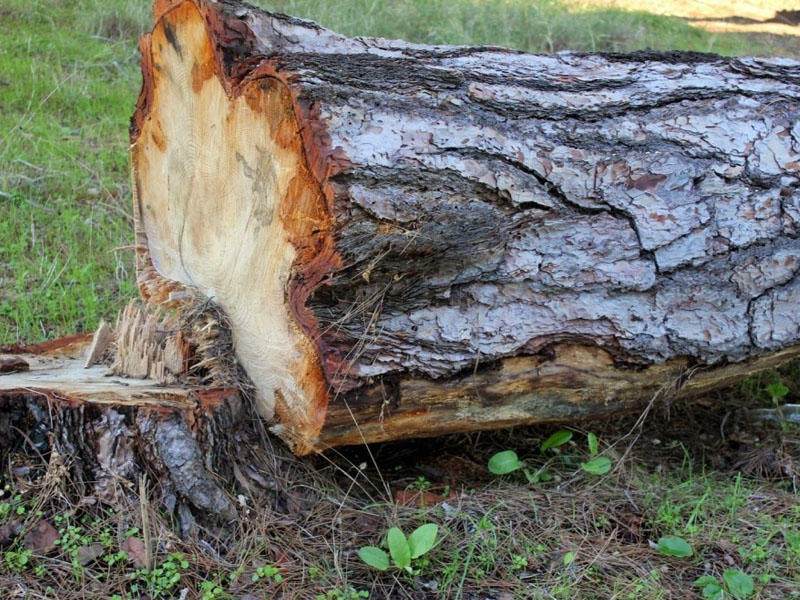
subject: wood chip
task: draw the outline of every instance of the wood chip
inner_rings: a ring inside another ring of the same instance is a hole
[[[105,321],[101,321],[94,335],[86,360],[85,367],[88,368],[96,364],[102,363],[104,355],[106,351],[114,339],[114,334],[111,328]]]

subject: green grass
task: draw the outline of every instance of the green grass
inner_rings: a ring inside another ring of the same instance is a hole
[[[0,341],[37,340],[94,328],[101,317],[113,318],[119,305],[134,294],[131,250],[114,250],[131,244],[126,123],[134,106],[138,85],[138,54],[133,41],[146,14],[143,10],[134,14],[122,12],[123,2],[109,4],[83,2],[76,6],[65,3],[22,2],[15,0],[0,5],[0,174],[0,334]],[[115,10],[121,11],[113,19],[108,15]]]
[[[139,87],[137,36],[150,25],[150,3],[143,0],[77,0],[0,0],[0,241],[0,342],[33,341],[93,329],[101,318],[113,319],[117,310],[135,294],[128,174],[127,127]],[[310,18],[349,35],[375,35],[431,43],[502,45],[539,53],[562,50],[625,51],[644,48],[712,51],[727,54],[800,54],[796,38],[712,34],[692,28],[679,19],[615,10],[587,10],[573,13],[555,0],[400,0],[392,3],[373,0],[270,0],[258,2],[266,8]]]
[[[566,50],[587,51],[629,51],[647,48],[658,50],[686,50],[734,55],[749,54],[763,55],[786,54],[800,55],[800,45],[796,40],[770,36],[714,34],[694,28],[681,19],[625,10],[588,8],[572,12],[559,0],[453,0],[449,1],[409,0],[382,2],[375,0],[349,0],[342,2],[311,0],[258,0],[255,4],[274,10],[313,19],[330,28],[348,35],[368,35],[403,39],[423,43],[498,45],[538,53]]]

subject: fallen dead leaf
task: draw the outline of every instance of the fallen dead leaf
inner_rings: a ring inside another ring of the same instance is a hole
[[[121,545],[121,550],[125,552],[133,562],[136,568],[145,568],[146,564],[146,550],[143,541],[137,537],[130,537],[125,539]]]
[[[76,558],[84,566],[90,563],[104,554],[105,547],[99,543],[81,546],[77,551]]]
[[[22,528],[21,523],[17,520],[13,520],[8,523],[0,527],[0,548],[11,544],[18,535]]]
[[[55,546],[55,542],[59,539],[60,535],[58,531],[46,520],[41,520],[34,528],[25,535],[24,540],[24,544],[27,549],[33,550],[40,554],[45,554],[51,551]]]
[[[294,562],[287,553],[280,549],[275,550],[274,563],[278,566],[284,568],[291,566]]]
[[[447,496],[443,496],[438,493],[428,491],[424,491],[404,489],[395,490],[394,497],[395,503],[401,506],[417,507],[432,506],[447,500],[454,500],[458,497],[455,492],[451,490]]]
[[[385,525],[384,519],[378,515],[363,511],[357,510],[342,510],[340,515],[343,526],[347,527],[353,531],[357,531],[366,536],[377,534],[379,530],[383,530]]]

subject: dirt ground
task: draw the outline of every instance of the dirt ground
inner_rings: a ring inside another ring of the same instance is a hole
[[[642,0],[578,0],[574,4],[585,6],[594,6],[650,12],[656,14],[685,18],[692,25],[709,31],[723,33],[767,33],[779,35],[800,35],[800,4],[791,0],[665,0],[657,2],[646,2]]]

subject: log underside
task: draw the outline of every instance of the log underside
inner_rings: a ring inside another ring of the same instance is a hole
[[[397,383],[398,389],[371,388],[368,393],[328,411],[325,428],[313,442],[316,451],[338,446],[493,429],[524,424],[561,423],[598,418],[639,410],[652,400],[691,399],[730,385],[766,369],[774,369],[800,356],[800,345],[746,361],[714,367],[689,367],[684,360],[642,368],[628,368],[615,365],[612,357],[600,348],[562,344],[534,357],[512,358],[491,369],[485,367],[433,387],[428,379],[410,379]],[[118,376],[106,365],[85,366],[91,340],[81,335],[79,340],[59,340],[11,354],[0,354],[0,364],[24,361],[25,370],[0,375],[0,401],[9,415],[13,408],[37,415],[92,410],[107,424],[126,412],[139,416],[128,419],[133,422],[141,418],[179,428],[196,449],[196,460],[210,466],[208,460],[199,458],[207,453],[220,457],[221,449],[208,444],[209,438],[229,444],[224,428],[242,418],[241,397],[236,389],[174,383],[170,385],[154,379]],[[193,431],[197,427],[220,428],[219,422],[227,423],[215,437]],[[402,404],[392,404],[391,398],[406,398]],[[214,467],[209,470],[215,474],[229,469]],[[189,496],[190,485],[184,484],[182,492]],[[276,434],[284,434],[279,425],[272,427]],[[141,434],[127,433],[131,439]],[[44,429],[53,429],[52,421]],[[203,507],[203,501],[193,503]]]
[[[402,380],[398,390],[371,389],[355,401],[335,405],[328,410],[325,426],[315,444],[322,449],[335,446],[492,429],[528,424],[563,423],[599,418],[640,410],[652,400],[664,401],[692,399],[735,383],[764,370],[776,368],[800,356],[800,346],[794,346],[772,354],[714,368],[688,366],[686,361],[677,360],[641,369],[615,367],[613,357],[599,348],[574,345],[556,345],[543,354],[504,360],[498,366],[435,385],[423,378]],[[402,404],[392,405],[390,398],[403,398]]]
[[[178,308],[197,293],[216,302],[229,318],[238,359],[256,386],[260,413],[299,454],[338,445],[596,416],[635,409],[661,389],[688,398],[797,356],[800,339],[800,64],[788,60],[734,59],[692,54],[579,55],[533,56],[495,48],[430,47],[385,40],[345,38],[305,21],[273,15],[230,1],[156,2],[156,27],[141,42],[144,83],[132,126],[132,163],[139,286],[148,303]]]

